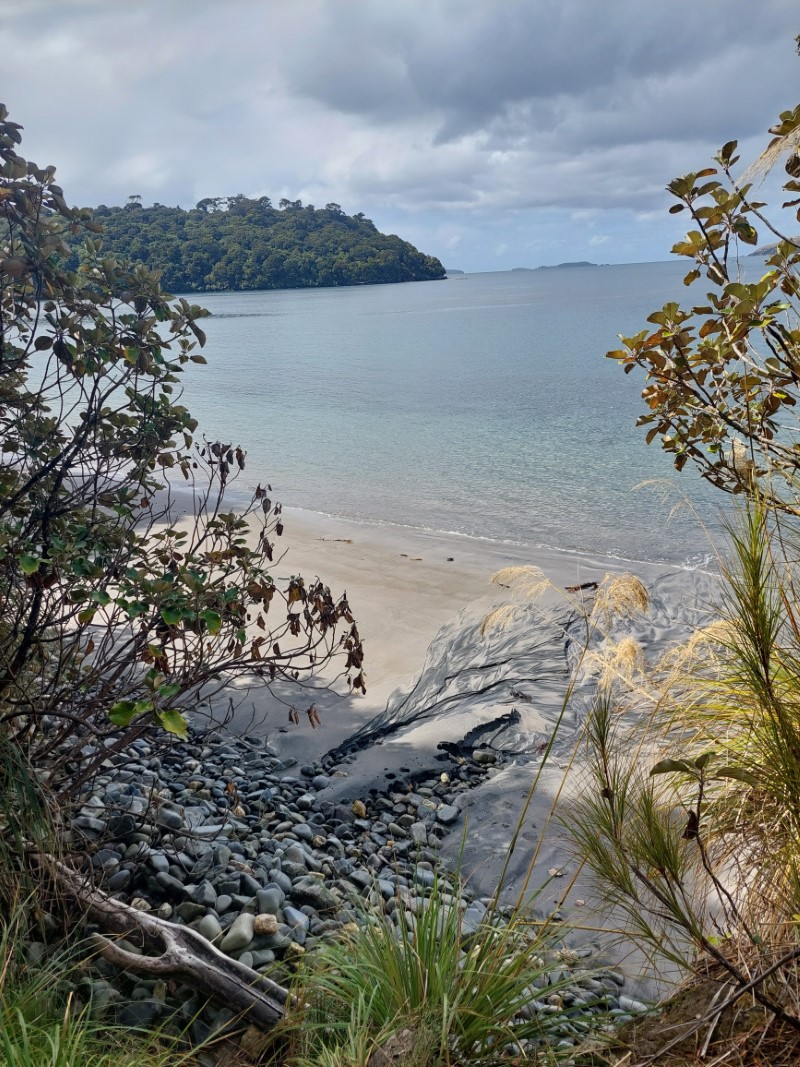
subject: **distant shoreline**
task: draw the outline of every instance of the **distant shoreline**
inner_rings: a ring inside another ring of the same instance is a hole
[[[611,264],[600,264],[589,261],[566,261],[558,264],[548,264],[530,268],[528,267],[517,267],[511,268],[511,272],[518,272],[565,269],[573,269],[577,268],[607,266]]]

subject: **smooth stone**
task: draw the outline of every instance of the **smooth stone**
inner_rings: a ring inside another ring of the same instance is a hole
[[[439,822],[445,825],[450,825],[458,819],[459,811],[455,806],[449,805],[444,805],[437,810],[436,816]]]
[[[285,895],[281,889],[277,886],[269,887],[259,890],[256,894],[259,911],[259,913],[276,915],[285,900]]]
[[[240,891],[243,895],[255,896],[262,888],[261,884],[256,879],[246,872],[242,872],[241,876]]]
[[[241,876],[238,872],[234,874],[227,873],[216,882],[216,889],[218,893],[235,895],[240,891]]]
[[[411,837],[415,844],[420,845],[425,845],[428,841],[427,829],[424,823],[420,822],[414,822],[410,827]]]
[[[171,830],[178,830],[182,828],[183,824],[183,820],[180,812],[162,806],[158,811],[156,818],[157,825],[163,828]]]
[[[221,915],[229,910],[233,903],[233,897],[227,894],[220,894],[217,898],[215,909],[219,915]]]
[[[358,888],[364,890],[371,888],[373,881],[372,877],[364,870],[356,869],[349,876],[350,881]]]
[[[298,928],[305,932],[309,927],[309,917],[294,907],[288,905],[283,908],[283,913],[286,924],[294,929]]]
[[[291,880],[304,877],[307,873],[307,868],[305,864],[294,863],[286,859],[282,860],[282,873]]]
[[[340,902],[337,896],[326,886],[315,879],[309,878],[295,884],[292,888],[291,895],[292,899],[303,905],[308,905],[320,913],[334,911],[339,907]]]
[[[118,1014],[119,1025],[125,1028],[151,1030],[154,1025],[163,1015],[165,1008],[163,1003],[153,999],[143,999],[126,1003],[120,1010]]]
[[[472,754],[472,758],[475,763],[481,765],[487,765],[497,763],[497,755],[492,749],[475,749]]]
[[[195,927],[200,934],[208,940],[213,942],[222,936],[222,927],[217,918],[214,914],[208,913],[198,921]]]
[[[283,855],[286,860],[296,864],[305,865],[308,858],[303,848],[297,844],[293,844],[284,849]]]
[[[218,844],[213,850],[213,856],[215,865],[225,868],[232,858],[232,852],[229,846],[224,844]]]
[[[186,896],[186,889],[182,882],[170,874],[160,870],[156,875],[156,880],[161,888],[165,890],[170,895],[182,897]]]
[[[255,969],[273,964],[275,960],[275,952],[271,949],[261,949],[252,953],[253,960],[252,967]]]
[[[177,907],[177,913],[187,924],[199,918],[205,914],[205,907],[201,904],[196,903],[190,900],[186,900]]]
[[[108,829],[110,834],[117,840],[124,839],[136,831],[137,825],[136,819],[130,814],[116,814],[111,816],[108,822]]]
[[[292,889],[292,880],[284,873],[276,868],[272,868],[269,873],[270,878],[285,894],[289,894]],[[307,873],[304,870],[303,874]]]
[[[254,915],[245,912],[237,916],[222,941],[220,947],[222,951],[228,954],[245,949],[253,939],[254,933]]]
[[[86,836],[98,835],[104,833],[106,829],[106,824],[104,820],[89,816],[81,815],[73,819],[71,825],[73,829],[81,831]]]
[[[110,876],[107,882],[107,888],[112,892],[117,892],[125,888],[130,882],[132,878],[132,871],[125,869],[116,872]]]
[[[649,1010],[646,1004],[622,994],[619,998],[619,1007],[625,1011],[635,1013],[643,1013]]]
[[[203,880],[200,884],[193,887],[187,886],[186,889],[187,893],[194,902],[207,908],[212,908],[216,905],[218,895],[211,883],[207,880]]]
[[[170,865],[167,857],[160,853],[151,853],[149,857],[149,864],[157,873],[162,872],[167,873]]]

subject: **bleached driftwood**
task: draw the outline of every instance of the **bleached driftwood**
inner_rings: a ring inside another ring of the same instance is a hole
[[[35,864],[47,871],[59,891],[76,902],[105,932],[92,935],[99,951],[108,960],[124,970],[162,977],[180,976],[200,993],[224,1004],[256,1027],[264,1029],[271,1027],[283,1016],[289,997],[286,989],[248,967],[226,956],[195,931],[141,911],[110,897],[87,881],[86,877],[50,856],[36,855]],[[164,950],[158,955],[140,955],[124,949],[105,934],[139,937],[144,948]]]

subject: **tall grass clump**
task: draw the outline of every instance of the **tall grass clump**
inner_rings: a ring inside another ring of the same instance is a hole
[[[301,978],[296,1014],[288,1018],[285,1030],[294,1046],[287,1060],[296,1067],[364,1067],[374,1054],[372,1062],[397,1061],[408,1067],[449,1067],[456,1064],[487,1065],[512,1062],[513,1056],[531,1055],[529,1062],[555,1063],[566,1057],[565,1049],[556,1049],[555,1017],[535,1011],[531,1003],[541,995],[553,964],[545,962],[554,938],[546,931],[534,931],[517,912],[502,921],[490,910],[477,930],[464,926],[456,889],[438,879],[427,897],[418,897],[413,915],[405,909],[410,905],[397,896],[396,925],[390,916],[368,911],[354,931],[319,948]],[[557,993],[559,985],[548,985],[547,994]]]
[[[29,930],[30,908],[21,900],[11,910],[4,912],[0,941],[0,1067],[188,1067],[197,1063],[193,1052],[184,1051],[178,1038],[161,1033],[145,1034],[112,1025],[95,1016],[91,1002],[81,1008],[72,991],[75,977],[81,975],[74,950],[51,948],[46,964],[26,962],[22,946]]]
[[[7,737],[0,728],[0,915],[6,917],[11,915],[21,895],[26,897],[33,888],[26,855],[30,847],[42,852],[53,851],[56,838],[50,806],[41,780],[35,773],[23,749]]]
[[[800,624],[796,544],[788,537],[783,523],[755,497],[729,529],[730,561],[724,565],[718,620],[658,664],[634,694],[612,683],[601,690],[586,727],[589,779],[571,811],[570,830],[610,904],[628,916],[631,933],[654,957],[666,957],[716,976],[732,1003],[744,992],[790,1029],[800,1030]]]

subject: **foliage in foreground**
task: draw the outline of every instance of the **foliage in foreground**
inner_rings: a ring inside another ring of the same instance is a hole
[[[686,309],[671,301],[648,318],[653,327],[621,339],[624,347],[606,354],[622,363],[626,374],[638,367],[646,373],[646,384],[642,395],[649,411],[637,420],[648,429],[647,442],[659,439],[679,470],[690,461],[707,480],[727,493],[747,493],[757,477],[761,496],[772,506],[797,516],[800,455],[796,409],[800,393],[800,277],[800,240],[784,236],[763,212],[764,203],[753,199],[752,184],[734,178],[737,142],[731,140],[717,154],[716,165],[675,179],[668,187],[676,201],[670,212],[688,212],[695,227],[671,250],[695,263],[684,279],[687,286],[704,279],[706,289],[700,302]],[[762,159],[766,167],[785,154],[787,204],[791,207],[800,203],[800,104],[769,130],[774,136]],[[777,242],[766,260],[767,271],[755,282],[741,280],[738,250],[759,244],[759,229]]]
[[[463,929],[457,891],[440,879],[412,914],[398,896],[399,925],[395,926],[386,915],[368,914],[362,928],[343,939],[322,945],[300,979],[297,1014],[288,1018],[285,1030],[294,1046],[289,1061],[297,1067],[364,1067],[371,1054],[382,1048],[401,1055],[406,1067],[449,1067],[456,1064],[484,1065],[510,1063],[528,1045],[527,1055],[538,1055],[541,1063],[555,1063],[567,1056],[567,1051],[557,1048],[553,1028],[565,1019],[531,1010],[532,999],[559,993],[558,983],[541,990],[554,964],[546,958],[553,945],[552,931],[538,929],[534,935],[517,912],[506,922],[497,921],[491,910],[476,932]],[[582,1022],[578,1008],[569,1020]],[[532,1054],[528,1042],[539,1050]]]
[[[18,905],[7,913],[0,938],[0,1067],[186,1067],[197,1062],[192,1055],[182,1050],[177,1039],[162,1034],[146,1035],[115,1027],[93,1016],[91,1005],[81,1010],[69,990],[69,978],[74,976],[74,961],[66,954],[52,953],[45,967],[26,964],[20,946],[31,916],[30,908]]]
[[[587,736],[592,784],[575,803],[574,833],[609,901],[628,915],[634,934],[654,952],[687,964],[696,953],[719,964],[741,988],[760,975],[753,996],[782,1016],[787,993],[786,976],[800,958],[796,918],[800,911],[800,612],[795,592],[796,568],[785,554],[767,513],[755,501],[730,534],[735,559],[725,567],[723,617],[663,661],[631,691],[612,685],[601,695],[590,715]]]
[[[707,304],[684,311],[672,303],[650,317],[657,329],[623,339],[626,349],[609,355],[622,359],[626,371],[641,365],[648,375],[643,395],[651,411],[640,419],[674,456],[679,469],[691,460],[715,486],[746,497],[746,506],[729,528],[731,559],[724,564],[720,618],[648,672],[640,661],[635,678],[609,677],[588,719],[587,740],[590,780],[575,803],[569,827],[609,903],[629,918],[629,928],[648,953],[702,969],[718,984],[708,1017],[689,1022],[688,1030],[716,1020],[745,996],[762,1010],[762,1038],[770,1018],[796,1037],[800,1029],[800,612],[797,529],[800,438],[790,412],[800,395],[800,332],[797,315],[799,249],[797,241],[781,237],[750,197],[750,187],[732,179],[736,142],[729,143],[716,158],[729,187],[725,188],[712,168],[676,180],[669,187],[699,227],[673,250],[697,261],[687,285],[704,274],[712,287]],[[757,243],[756,221],[780,238],[765,275],[755,284],[737,280],[736,245]],[[800,192],[800,107],[782,115],[767,155],[789,151],[787,192]],[[684,1028],[658,1055],[687,1035]]]
[[[202,308],[164,294],[156,274],[120,261],[91,236],[102,229],[86,212],[68,208],[52,167],[41,168],[19,156],[20,130],[0,105],[0,695],[0,733],[28,751],[38,771],[47,770],[51,789],[75,792],[107,756],[106,741],[122,748],[153,725],[184,736],[184,712],[237,677],[261,686],[310,675],[342,652],[352,687],[363,688],[361,641],[345,598],[336,599],[319,579],[307,585],[298,574],[278,583],[272,573],[276,540],[283,532],[280,506],[260,483],[246,512],[235,514],[224,507],[225,490],[245,464],[245,451],[229,442],[195,440],[196,423],[180,401],[180,376],[190,363],[203,363]],[[66,237],[85,237],[81,269],[70,270]],[[188,515],[179,523],[174,502],[176,480],[184,485]]]

